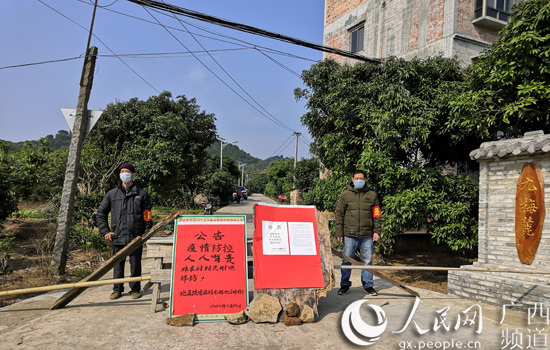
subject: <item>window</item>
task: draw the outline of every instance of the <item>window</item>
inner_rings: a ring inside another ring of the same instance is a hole
[[[510,10],[513,5],[523,0],[476,0],[475,13],[475,18],[478,18],[486,16],[491,17],[504,22],[508,22],[510,17]]]
[[[355,53],[363,50],[364,46],[363,47],[364,39],[364,26],[362,25],[360,26],[355,28],[350,31],[351,39],[351,52]]]

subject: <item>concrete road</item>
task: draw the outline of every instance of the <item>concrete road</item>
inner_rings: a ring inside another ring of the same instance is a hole
[[[150,312],[151,290],[147,291],[141,299],[133,300],[125,293],[121,299],[109,301],[111,286],[90,288],[66,307],[60,310],[50,311],[49,306],[66,291],[48,293],[0,309],[0,349],[208,349],[330,349],[353,348],[384,349],[502,349],[501,345],[514,339],[511,333],[522,334],[523,347],[527,347],[527,338],[534,340],[535,326],[527,324],[527,314],[508,310],[501,325],[502,307],[480,304],[463,313],[476,302],[415,288],[421,295],[415,313],[411,314],[416,299],[380,279],[375,279],[375,287],[379,292],[379,296],[366,298],[360,283],[359,271],[353,271],[352,276],[353,286],[348,294],[341,296],[337,294],[337,287],[319,301],[320,319],[315,323],[285,328],[283,324],[255,324],[251,322],[237,326],[222,322],[200,323],[192,327],[177,328],[166,325],[167,311]],[[386,328],[378,340],[367,346],[355,346],[342,331],[342,314],[351,303],[363,299],[367,301],[361,309],[361,320],[370,325],[386,324]],[[252,206],[254,202],[268,200],[260,195],[252,195],[249,200],[223,208],[218,213],[246,214],[251,224]],[[169,297],[169,285],[163,285],[161,297],[167,302]],[[381,307],[380,318],[375,317],[372,305]],[[148,273],[150,261],[144,257],[144,273]],[[540,343],[547,333],[546,329],[538,338]],[[340,264],[339,259],[334,258],[335,266]],[[339,269],[335,279],[340,280]],[[462,323],[473,323],[470,327]],[[541,324],[540,329],[549,327]],[[406,331],[399,332],[407,325]]]

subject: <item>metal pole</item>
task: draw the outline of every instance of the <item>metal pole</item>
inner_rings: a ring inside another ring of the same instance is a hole
[[[244,169],[245,165],[243,162],[242,166],[241,175],[241,186],[244,186]]]
[[[550,274],[550,271],[537,271],[535,270],[531,271],[523,269],[521,270],[510,270],[494,268],[483,268],[471,267],[467,268],[451,267],[444,267],[422,266],[378,266],[356,265],[336,265],[335,268],[338,269],[348,269],[371,270],[388,270],[411,271],[417,270],[426,271],[464,271],[487,272],[514,273],[539,274]]]
[[[295,151],[294,164],[294,172],[296,169],[297,164],[298,148],[298,137],[302,134],[298,132],[294,132],[294,134],[296,137]],[[293,186],[294,190],[296,188],[295,184],[296,178],[295,174],[294,176],[293,182]]]
[[[224,140],[220,139],[220,169],[222,169],[223,163],[223,141]]]

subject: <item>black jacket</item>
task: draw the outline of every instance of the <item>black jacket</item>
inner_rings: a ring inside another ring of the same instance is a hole
[[[151,205],[150,198],[146,191],[133,184],[130,188],[126,189],[121,185],[107,192],[105,196],[97,210],[97,224],[100,233],[104,236],[110,232],[114,233],[112,239],[114,245],[125,245],[138,236],[142,235],[153,226],[151,211]],[[111,212],[111,226],[109,227],[108,217]]]

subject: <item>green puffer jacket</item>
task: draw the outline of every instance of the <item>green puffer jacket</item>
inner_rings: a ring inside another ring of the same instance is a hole
[[[368,191],[365,187],[359,190],[352,186],[341,193],[335,213],[335,237],[347,236],[360,238],[365,237],[372,237],[374,232],[380,234],[381,230],[381,215],[379,203],[377,195],[374,191]]]

